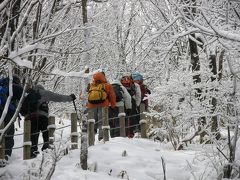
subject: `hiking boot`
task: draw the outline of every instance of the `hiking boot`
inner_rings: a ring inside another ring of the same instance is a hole
[[[31,159],[36,158],[39,153],[39,151],[35,151],[31,153]]]
[[[128,136],[128,138],[133,138],[134,137],[134,133],[130,133]]]
[[[98,136],[98,141],[100,141],[104,138],[102,136]]]
[[[50,143],[44,143],[41,150],[43,151],[47,149],[51,149],[50,145],[48,144]]]
[[[8,160],[4,159],[0,159],[0,168],[1,168],[5,167],[8,163]]]
[[[7,155],[5,155],[5,160],[8,161],[9,160],[9,156]]]

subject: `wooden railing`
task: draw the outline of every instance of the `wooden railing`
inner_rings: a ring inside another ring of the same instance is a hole
[[[126,126],[125,119],[129,117],[130,116],[126,116],[126,114],[124,111],[124,107],[119,107],[119,113],[118,117],[112,118],[109,119],[108,111],[108,107],[103,107],[102,110],[102,120],[103,138],[104,142],[109,141],[110,128],[109,124],[109,120],[118,119],[119,119],[120,137],[126,137]],[[31,158],[31,121],[27,119],[24,120],[24,126],[23,141],[23,145],[22,147],[12,148],[14,149],[23,148],[23,159],[26,160]],[[71,149],[78,149],[78,145],[79,133],[77,130],[78,125],[78,121],[77,114],[72,112],[71,117]],[[88,121],[87,120],[88,128],[87,127],[88,135],[88,145],[92,147],[95,143],[95,134],[94,127],[95,121],[93,112],[89,112],[87,117]],[[147,138],[146,127],[146,122],[144,112],[145,111],[144,104],[141,104],[140,107],[140,123],[139,121],[141,138]],[[48,132],[49,130],[49,142],[50,148],[53,144],[55,140],[54,137],[54,133],[56,129],[55,122],[55,117],[51,116],[49,118]],[[2,143],[0,146],[0,159],[4,159],[5,155],[4,139],[3,137]],[[22,134],[17,134],[20,135]]]

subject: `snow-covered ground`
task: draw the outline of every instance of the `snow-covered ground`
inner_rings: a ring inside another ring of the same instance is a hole
[[[51,180],[102,180],[124,179],[135,180],[164,180],[163,165],[165,162],[166,178],[168,180],[211,180],[216,179],[216,171],[212,168],[214,163],[208,155],[207,151],[212,149],[210,147],[197,145],[188,146],[188,150],[174,151],[170,144],[156,142],[147,139],[133,138],[132,139],[119,137],[110,139],[110,141],[105,143],[97,141],[94,146],[89,147],[88,152],[89,150],[88,158],[89,170],[85,171],[79,167],[80,155],[80,150],[71,150],[57,162],[57,166]],[[0,179],[10,179],[17,180],[26,179],[30,180],[41,179],[39,178],[34,178],[34,173],[39,172],[39,165],[42,159],[42,154],[39,154],[37,158],[23,161],[22,159],[23,155],[22,149],[15,149],[11,158],[8,166],[0,169],[0,174],[4,175]],[[65,146],[69,144],[63,141],[69,139],[70,131],[70,127],[56,131],[56,139],[61,139]],[[22,142],[22,136],[15,136],[15,146],[21,146]],[[18,128],[16,134],[21,132],[21,128]],[[69,121],[65,120],[63,125],[66,125]],[[43,169],[49,165],[43,165]],[[61,133],[63,137],[59,137]],[[29,173],[32,176],[29,178]],[[60,126],[58,122],[56,124]]]

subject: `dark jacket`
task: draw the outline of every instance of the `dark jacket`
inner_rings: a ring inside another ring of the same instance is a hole
[[[23,89],[21,85],[20,86],[20,81],[15,79],[17,78],[15,77],[13,77],[12,87],[13,93],[11,100],[11,103],[9,104],[15,105],[13,106],[17,107],[18,102],[20,99],[22,95],[23,91]],[[12,114],[14,113],[16,109],[15,108],[13,109],[9,108],[8,111],[8,113],[12,113]],[[5,81],[6,81],[6,85],[9,86],[9,78],[6,78]],[[0,113],[1,115],[4,107],[1,107],[0,109]],[[9,94],[6,95],[9,96]]]
[[[40,98],[38,103],[41,104],[44,102],[50,102],[48,101],[57,102],[70,102],[72,101],[72,97],[68,95],[63,95],[49,91],[44,89],[44,87],[40,85],[36,85],[34,88],[34,90],[38,91],[41,97]],[[48,117],[49,113],[40,109],[38,109],[38,110],[29,114],[25,116],[26,119],[26,117],[30,118],[41,115],[47,117]]]

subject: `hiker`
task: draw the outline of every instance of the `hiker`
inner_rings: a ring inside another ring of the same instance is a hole
[[[85,69],[84,73],[85,75],[83,78],[83,79],[81,83],[81,88],[79,96],[79,100],[81,101],[82,107],[84,114],[88,113],[87,112],[86,107],[88,100],[88,93],[87,93],[89,88],[91,79],[90,78],[88,75],[90,71],[89,67],[86,66]]]
[[[48,148],[49,148],[48,126],[48,120],[49,112],[48,103],[49,101],[58,102],[70,102],[75,100],[76,98],[74,94],[68,95],[63,95],[52,92],[44,89],[45,88],[41,85],[37,85],[27,90],[28,95],[26,97],[22,105],[22,107],[20,113],[25,116],[25,120],[30,120],[31,122],[31,140],[32,144],[31,149],[31,158],[35,158],[39,153],[38,148],[38,141],[40,130],[42,133],[42,135],[44,143],[41,149],[42,151]]]
[[[127,132],[128,137],[132,138],[134,135],[134,133],[140,129],[139,123],[140,119],[139,108],[141,101],[141,93],[140,86],[136,83],[134,83],[132,78],[131,75],[126,75],[122,77],[121,80],[122,85],[126,88],[129,93],[131,97],[132,106],[132,110],[126,114],[131,117],[126,118]]]
[[[3,121],[5,127],[8,123],[9,123],[13,116],[16,110],[17,105],[22,95],[23,91],[20,80],[15,74],[13,77],[12,84],[12,88],[13,94],[5,117]],[[12,123],[10,127],[7,130],[5,136],[5,159],[0,161],[0,167],[5,167],[8,162],[9,157],[11,157],[12,153],[12,149],[14,145],[14,136],[15,130],[14,123]],[[0,81],[0,117],[4,116],[4,112],[3,114],[5,104],[9,95],[9,83],[10,81],[8,77],[6,78],[1,78]]]
[[[93,82],[89,85],[88,92],[88,102],[87,104],[88,112],[94,112],[95,126],[94,128],[95,132],[96,134],[97,132],[97,128],[99,131],[98,138],[99,142],[102,138],[103,140],[102,123],[102,108],[104,107],[108,107],[115,108],[116,104],[116,98],[112,85],[107,82],[105,75],[103,72],[98,72],[93,75]]]
[[[136,72],[134,72],[133,74],[132,72],[132,76],[131,74],[133,81],[138,84],[139,84],[141,91],[141,102],[145,104],[145,109],[147,112],[148,108],[148,99],[143,99],[146,98],[150,93],[151,95],[151,91],[148,88],[143,82],[143,77],[140,73]]]
[[[116,97],[116,107],[114,108],[109,108],[109,117],[110,133],[111,137],[119,137],[120,135],[120,125],[118,116],[119,112],[119,107],[123,106],[124,108],[125,106],[125,111],[126,113],[130,113],[132,108],[131,97],[127,90],[121,83],[119,80],[116,80],[111,83],[113,87]]]

